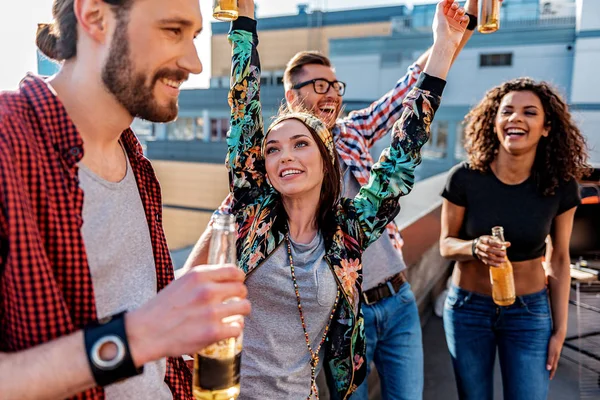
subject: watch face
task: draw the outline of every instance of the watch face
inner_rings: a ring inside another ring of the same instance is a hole
[[[122,362],[125,357],[125,345],[122,339],[116,335],[106,335],[97,340],[92,347],[90,356],[91,360],[97,368],[104,370],[111,370],[117,368]],[[102,358],[100,353],[104,347],[111,344],[116,346],[117,352],[115,356],[110,360],[106,360]]]

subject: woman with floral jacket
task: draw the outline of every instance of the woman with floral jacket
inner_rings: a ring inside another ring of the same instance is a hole
[[[410,192],[414,183],[414,169],[421,162],[420,150],[429,138],[429,128],[439,103],[452,58],[469,20],[453,0],[439,2],[434,25],[434,47],[428,63],[416,86],[404,101],[404,115],[394,126],[391,147],[385,150],[371,172],[371,180],[354,199],[340,198],[341,184],[339,162],[331,134],[324,123],[309,113],[292,113],[279,116],[264,133],[259,96],[260,66],[257,48],[256,22],[248,17],[253,15],[253,1],[239,0],[241,18],[233,23],[229,39],[233,46],[231,89],[229,95],[231,114],[227,162],[230,173],[230,187],[233,197],[232,211],[235,215],[238,227],[237,249],[239,266],[247,275],[246,281],[253,310],[245,323],[241,394],[240,399],[288,399],[319,398],[315,378],[324,365],[332,399],[346,399],[366,377],[363,319],[360,304],[362,274],[360,257],[365,248],[378,238],[399,210],[398,198]],[[337,90],[335,83],[331,83],[329,90]]]

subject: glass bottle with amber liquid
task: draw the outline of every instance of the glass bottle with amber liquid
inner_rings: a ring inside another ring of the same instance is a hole
[[[194,360],[193,393],[195,400],[234,400],[238,398],[240,391],[240,374],[242,343],[242,334],[238,337],[222,340],[207,347],[196,354]],[[220,214],[214,217],[208,262],[215,265],[226,264],[236,264],[236,231],[234,215]],[[241,316],[233,316],[230,321],[223,321],[235,324],[243,321]]]
[[[493,300],[497,305],[504,306],[508,306],[514,303],[515,299],[515,289],[513,271],[513,267],[507,257],[500,266],[490,266],[490,276],[492,287],[492,292]],[[492,229],[492,235],[494,239],[500,243],[505,243],[503,227],[498,226],[493,228]],[[504,251],[506,249],[503,245]]]
[[[213,17],[218,20],[223,21],[232,21],[237,19],[239,14],[238,7],[238,0],[214,0],[213,5]]]
[[[500,0],[478,0],[478,20],[479,24],[477,28],[479,32],[484,33],[492,33],[497,31],[500,27]]]

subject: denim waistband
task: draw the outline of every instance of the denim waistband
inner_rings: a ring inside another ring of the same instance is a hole
[[[451,286],[450,291],[453,291],[465,299],[476,300],[486,303],[493,303],[493,299],[492,296],[487,295],[479,293],[468,291],[452,283]],[[525,304],[530,303],[541,298],[547,298],[547,287],[535,293],[519,296],[515,296],[520,302],[521,304]]]

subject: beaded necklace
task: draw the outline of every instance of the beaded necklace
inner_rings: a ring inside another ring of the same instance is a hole
[[[313,394],[314,394],[317,400],[319,399],[318,390],[316,383],[316,370],[320,360],[318,355],[322,346],[325,341],[330,325],[335,313],[340,296],[340,291],[338,288],[337,292],[335,302],[326,327],[320,342],[315,352],[313,351],[310,343],[310,339],[307,330],[301,303],[298,284],[296,279],[291,246],[291,241],[288,232],[285,237],[290,265],[291,274],[294,286],[301,322],[305,337],[307,347],[310,355],[311,375],[311,390],[306,400],[310,400]]]

